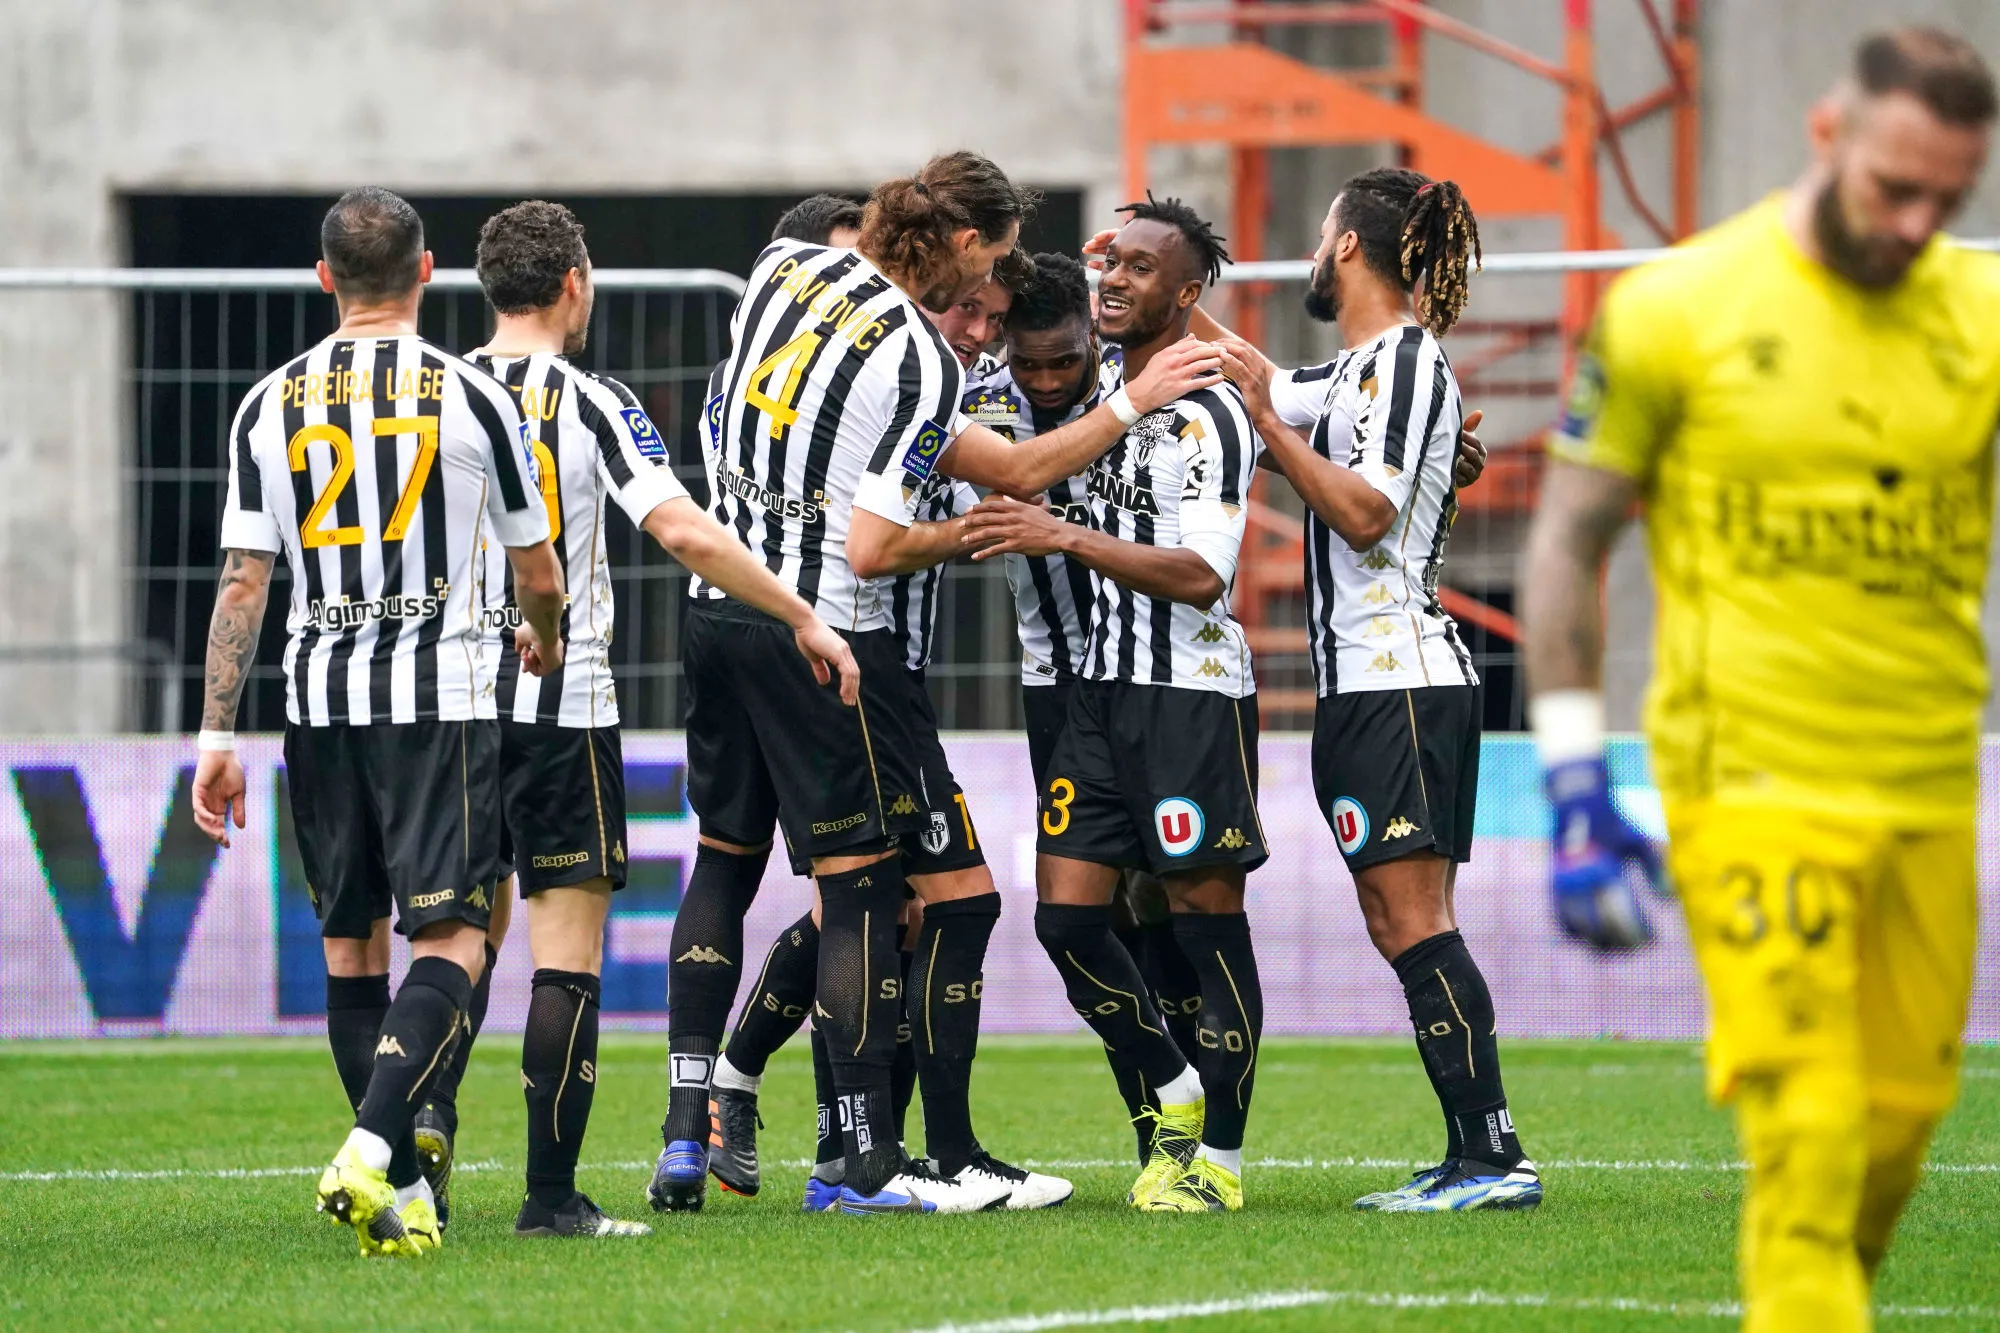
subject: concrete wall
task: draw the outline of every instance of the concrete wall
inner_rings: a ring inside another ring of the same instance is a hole
[[[748,0],[639,4],[624,0],[413,0],[393,6],[236,0],[0,0],[10,38],[1,57],[12,93],[0,124],[0,265],[115,264],[123,252],[115,200],[124,190],[327,190],[366,180],[417,190],[616,189],[655,191],[866,185],[945,147],[974,146],[1036,182],[1082,187],[1096,212],[1118,203],[1118,0],[842,0]],[[120,304],[100,295],[0,295],[0,562],[0,731],[96,731],[119,726],[125,707],[118,669],[98,658],[27,669],[5,655],[52,644],[93,652],[118,646],[126,623],[126,444]],[[1986,0],[1711,0],[1705,7],[1703,214],[1720,217],[1791,176],[1803,160],[1800,119],[1861,30],[1896,18],[1953,25],[2000,52],[2000,8]],[[1428,80],[1435,112],[1520,149],[1554,137],[1554,92],[1486,57],[1433,41]],[[1272,253],[1308,248],[1328,187],[1367,156],[1280,154]],[[1561,51],[1560,7],[1551,0],[1440,0],[1439,7],[1551,58]],[[1599,4],[1600,55],[1614,102],[1651,86],[1658,68],[1632,5]],[[1155,162],[1155,180],[1220,208],[1217,156],[1194,151]],[[1644,618],[1643,562],[1622,558],[1612,587],[1619,626]],[[1552,245],[1549,225],[1519,222],[1487,229],[1493,251]],[[1553,287],[1521,282],[1490,299],[1520,313],[1553,308]],[[1640,176],[1660,187],[1664,136],[1650,129],[1630,144]],[[1975,200],[1964,227],[2000,232],[2000,181]],[[1273,330],[1281,349],[1311,354],[1315,331],[1299,325]],[[1512,536],[1495,529],[1485,551],[1468,535],[1466,558],[1491,564]],[[1644,658],[1626,661],[1615,692],[1627,707]],[[1314,58],[1367,58],[1323,34]]]

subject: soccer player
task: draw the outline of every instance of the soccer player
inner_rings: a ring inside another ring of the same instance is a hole
[[[1554,896],[1564,930],[1603,949],[1643,944],[1649,932],[1625,867],[1650,872],[1650,850],[1613,801],[1602,750],[1600,573],[1614,535],[1643,500],[1658,606],[1646,731],[1671,839],[1671,868],[1709,999],[1708,1093],[1731,1106],[1749,1163],[1740,1248],[1746,1329],[1851,1333],[1871,1327],[1870,1289],[1937,1122],[1954,1101],[1977,935],[1975,840],[1980,714],[1988,683],[1980,615],[1990,540],[1994,423],[2000,412],[2000,264],[1937,235],[1977,186],[1997,109],[1994,76],[1969,43],[1937,29],[1903,28],[1863,40],[1848,75],[1809,112],[1811,164],[1793,185],[1611,285],[1578,368],[1530,537],[1522,584],[1532,716],[1556,819]]]
[[[459,1030],[484,963],[485,934],[498,878],[499,730],[492,699],[481,687],[481,541],[506,547],[522,623],[515,635],[524,669],[536,676],[561,669],[563,582],[516,405],[498,382],[416,336],[418,306],[433,265],[416,211],[389,191],[367,187],[344,194],[322,223],[319,280],[336,298],[341,322],[330,337],[255,385],[235,415],[220,540],[227,553],[209,633],[206,700],[194,794],[197,823],[226,845],[229,823],[244,827],[244,776],[233,752],[233,723],[262,620],[274,555],[282,549],[294,574],[288,622],[286,768],[300,852],[327,949],[330,1044],[356,1116],[353,1130],[318,1183],[318,1208],[356,1231],[363,1254],[416,1255],[440,1244],[433,1200],[416,1167],[411,1120]],[[413,961],[392,1003],[388,997],[386,919],[392,902]]]
[[[1490,992],[1456,925],[1452,902],[1456,868],[1470,858],[1481,730],[1481,688],[1467,650],[1435,594],[1457,505],[1454,469],[1464,407],[1449,363],[1438,343],[1462,311],[1479,244],[1476,222],[1456,184],[1385,167],[1348,179],[1325,217],[1305,307],[1312,318],[1337,324],[1345,351],[1325,366],[1278,377],[1263,355],[1238,338],[1219,343],[1270,456],[1308,505],[1305,561],[1310,651],[1318,690],[1312,761],[1316,797],[1350,870],[1370,937],[1403,986],[1421,1058],[1445,1116],[1445,1158],[1399,1188],[1358,1199],[1361,1210],[1432,1211],[1533,1207],[1542,1198],[1538,1173],[1521,1150],[1504,1096]]]
[[[772,240],[787,237],[840,248],[851,248],[859,242],[863,207],[850,198],[823,193],[803,199],[781,215],[774,227]]]
[[[773,820],[782,822],[790,849],[813,859],[822,933],[815,1004],[829,1044],[846,1150],[843,1211],[954,1211],[1000,1204],[1010,1192],[980,1179],[941,1179],[912,1166],[893,1137],[889,1081],[901,995],[895,936],[905,885],[901,844],[930,830],[919,757],[932,743],[927,709],[892,630],[885,578],[930,568],[965,548],[965,520],[918,522],[915,497],[934,471],[1012,493],[1032,494],[1094,459],[1138,413],[1216,378],[1214,352],[1193,343],[1167,350],[1155,368],[1073,427],[1022,448],[958,418],[962,369],[919,307],[941,312],[986,282],[1033,202],[984,157],[955,152],[875,189],[856,251],[777,241],[759,259],[733,321],[734,347],[711,421],[722,444],[716,464],[716,515],[850,639],[864,674],[858,707],[841,709],[773,650],[767,619],[705,584],[696,586],[688,630],[690,800],[701,818],[701,847],[677,917],[670,975],[670,1098],[664,1148],[648,1194],[661,1209],[698,1208],[706,1176],[710,1073],[740,973],[743,915],[761,877]],[[926,982],[943,987],[976,983],[997,905],[967,877],[922,876],[913,884],[929,908],[970,903]],[[977,1030],[966,1005],[934,1009],[936,1059],[967,1066]]]
[[[1259,446],[1235,388],[1225,384],[1191,391],[1139,418],[1085,476],[1091,524],[1064,522],[1043,506],[992,496],[966,520],[980,560],[1000,553],[1065,557],[1093,572],[1093,620],[1065,726],[1053,749],[1041,795],[1036,929],[1076,1009],[1114,1052],[1129,1052],[1158,1098],[1150,1157],[1127,1197],[1135,1207],[1165,1211],[1236,1210],[1243,1205],[1241,1152],[1263,1016],[1261,991],[1244,905],[1245,876],[1269,855],[1255,805],[1257,716],[1249,649],[1227,603],[1245,525],[1244,504]],[[1124,374],[1143,373],[1185,334],[1189,313],[1228,255],[1207,224],[1181,202],[1149,198],[1123,209],[1131,218],[1111,244],[1099,291],[1101,332],[1124,349]],[[1111,932],[1111,898],[1124,868],[1159,875],[1172,902],[1175,935],[1201,977],[1198,1074],[1171,1039],[1130,954]]]
[[[689,569],[793,628],[795,646],[820,677],[841,673],[850,696],[859,688],[851,650],[810,608],[695,504],[665,466],[665,443],[629,388],[575,368],[565,359],[584,350],[594,296],[582,227],[562,205],[530,200],[498,213],[483,226],[476,258],[482,286],[495,311],[496,333],[468,360],[502,380],[523,407],[557,554],[572,592],[565,618],[566,664],[544,679],[525,673],[509,639],[519,611],[509,603],[489,617],[497,666],[503,815],[526,909],[536,969],[522,1052],[522,1085],[528,1105],[527,1191],[515,1229],[522,1235],[618,1236],[648,1233],[644,1226],[609,1219],[575,1188],[575,1170],[594,1092],[603,936],[612,893],[625,883],[623,775],[616,695],[607,655],[615,608],[605,533],[606,496]]]

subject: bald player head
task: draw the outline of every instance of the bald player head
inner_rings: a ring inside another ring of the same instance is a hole
[[[1807,122],[1814,160],[1797,188],[1812,202],[1811,233],[1823,263],[1859,286],[1880,289],[1898,284],[1933,235],[1950,223],[1975,188],[1987,157],[1992,125],[2000,106],[1991,69],[1966,40],[1935,28],[1909,26],[1874,34],[1858,44],[1849,74],[1811,108]]]

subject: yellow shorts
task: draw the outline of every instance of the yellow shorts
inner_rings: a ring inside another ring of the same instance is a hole
[[[1855,1073],[1855,1091],[1868,1102],[1917,1114],[1942,1115],[1956,1096],[1960,1047],[1972,986],[1978,924],[1975,833],[1971,824],[1940,830],[1913,830],[1796,811],[1668,802],[1671,866],[1709,998],[1708,1093],[1727,1102],[1745,1074],[1774,1073],[1809,1062],[1828,1062]]]

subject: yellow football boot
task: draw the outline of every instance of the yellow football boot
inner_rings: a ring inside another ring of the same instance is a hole
[[[1205,1097],[1188,1103],[1164,1104],[1157,1108],[1143,1108],[1140,1115],[1154,1120],[1151,1156],[1128,1193],[1128,1202],[1135,1208],[1147,1208],[1163,1192],[1175,1183],[1187,1168],[1199,1144],[1205,1121]]]
[[[395,1190],[388,1184],[385,1172],[369,1168],[352,1148],[344,1145],[318,1182],[317,1210],[327,1214],[335,1224],[354,1227],[363,1255],[388,1256],[414,1255],[422,1251],[407,1243],[407,1230],[395,1207]]]
[[[1190,1213],[1237,1211],[1243,1207],[1243,1191],[1239,1174],[1208,1158],[1197,1157],[1173,1184],[1156,1196],[1146,1207],[1147,1211]]]

